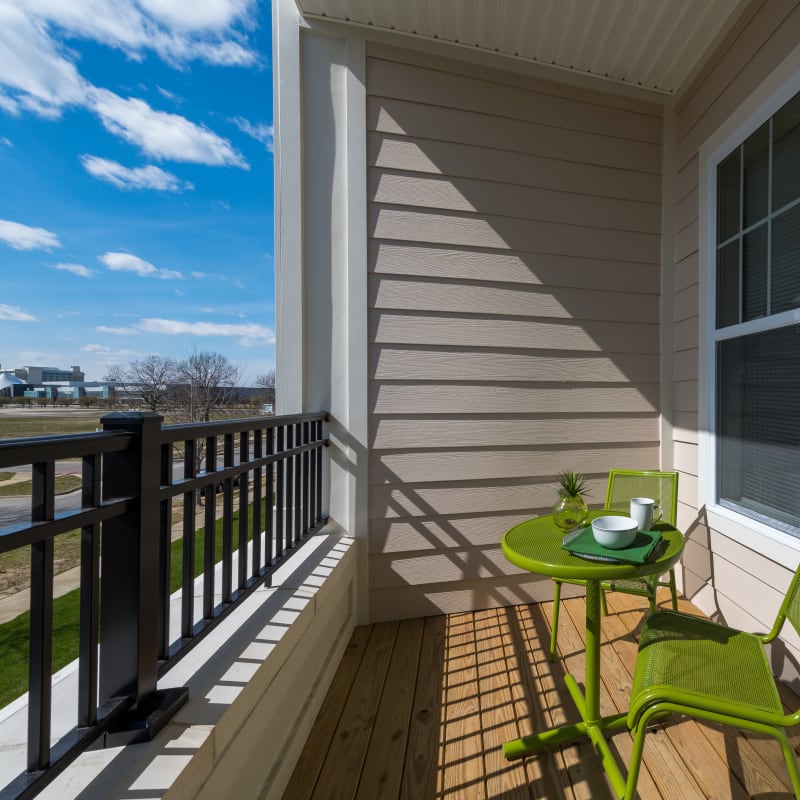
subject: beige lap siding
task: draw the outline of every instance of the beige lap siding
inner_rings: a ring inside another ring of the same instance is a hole
[[[595,505],[603,501],[606,471],[612,466],[657,467],[659,449],[659,314],[661,111],[658,105],[551,83],[411,51],[367,45],[370,482],[370,600],[372,620],[484,607],[548,596],[551,586],[508,565],[499,550],[499,539],[508,526],[552,507],[554,475],[564,467],[586,471]]]

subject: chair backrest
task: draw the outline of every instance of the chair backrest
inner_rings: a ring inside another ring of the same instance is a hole
[[[628,513],[632,497],[652,497],[663,510],[663,521],[674,526],[677,520],[678,472],[642,471],[611,469],[609,474],[605,504],[606,509]]]

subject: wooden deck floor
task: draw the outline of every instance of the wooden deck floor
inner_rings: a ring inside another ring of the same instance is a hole
[[[583,681],[583,599],[565,600],[558,639],[563,659],[552,665],[546,656],[551,604],[538,604],[364,626],[355,631],[283,800],[359,798],[365,800],[452,800],[554,798],[614,798],[591,744],[575,744],[519,761],[505,762],[500,744],[554,724],[577,720],[577,713],[562,680],[566,671]],[[683,719],[667,723],[648,735],[638,789],[641,800],[705,800],[709,798],[775,800],[794,797],[779,746],[772,740]],[[625,711],[644,607],[641,598],[612,592],[608,595],[609,615],[603,619],[601,713]],[[628,765],[632,737],[623,730],[611,740],[622,764]],[[685,601],[682,610],[700,613]],[[787,690],[786,703],[798,702]]]

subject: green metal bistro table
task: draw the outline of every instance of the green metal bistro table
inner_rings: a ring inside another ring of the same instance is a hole
[[[648,563],[637,564],[591,561],[572,554],[562,548],[563,533],[548,515],[523,522],[507,531],[502,538],[502,550],[507,559],[515,565],[534,573],[567,579],[586,580],[585,695],[572,675],[565,675],[565,683],[582,717],[580,722],[561,726],[505,743],[502,748],[506,759],[518,758],[586,736],[592,741],[614,789],[621,798],[625,794],[625,781],[603,733],[626,727],[627,712],[605,717],[600,717],[600,665],[601,581],[625,579],[665,573],[678,562],[683,550],[684,538],[680,531],[664,523],[657,523],[653,529],[661,532],[665,543]],[[613,512],[598,510],[590,512],[590,519]]]

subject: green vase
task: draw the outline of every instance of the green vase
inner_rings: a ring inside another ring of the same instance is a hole
[[[587,521],[589,513],[588,507],[582,497],[578,496],[561,496],[553,508],[552,513],[555,524],[565,532],[582,525]]]

